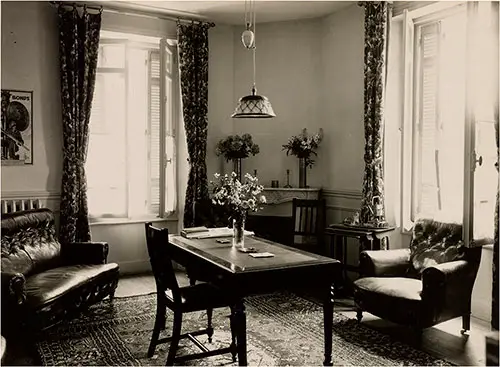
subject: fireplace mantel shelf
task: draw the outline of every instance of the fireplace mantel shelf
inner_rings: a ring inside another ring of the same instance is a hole
[[[265,195],[267,204],[272,205],[284,203],[292,201],[294,198],[301,199],[318,199],[321,188],[279,188],[265,187],[263,193]]]

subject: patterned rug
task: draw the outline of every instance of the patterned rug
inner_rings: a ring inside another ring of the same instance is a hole
[[[156,294],[124,298],[117,298],[112,303],[105,301],[93,306],[79,318],[44,333],[43,339],[35,345],[42,365],[66,366],[79,365],[117,365],[121,366],[136,365],[165,365],[168,343],[157,346],[156,353],[151,359],[146,356],[153,326],[156,304]],[[290,293],[277,293],[270,295],[255,296],[247,299],[247,336],[248,364],[254,366],[323,365],[323,318],[321,306]],[[341,314],[334,313],[333,360],[335,365],[375,366],[412,365],[451,365],[447,362],[435,358],[424,352],[392,339],[388,336],[373,330]],[[229,309],[215,309],[213,322],[215,331],[212,343],[208,343],[206,335],[198,338],[210,349],[228,346],[231,340],[228,315]],[[202,312],[186,314],[183,320],[183,332],[196,330],[206,326],[206,314]],[[234,365],[229,354],[187,362],[193,365]],[[180,341],[178,355],[200,351],[188,339]],[[172,314],[168,313],[166,336],[171,328]]]

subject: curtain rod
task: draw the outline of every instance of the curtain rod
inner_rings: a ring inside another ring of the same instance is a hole
[[[214,22],[209,22],[203,17],[192,14],[186,14],[180,11],[175,11],[178,15],[164,13],[160,13],[146,6],[138,4],[128,4],[124,6],[127,3],[119,4],[115,4],[118,3],[114,1],[100,2],[84,2],[80,3],[57,1],[50,1],[50,4],[54,6],[73,7],[85,7],[88,9],[97,10],[102,13],[103,12],[115,13],[127,15],[140,16],[150,18],[177,21],[175,22],[208,24],[211,28],[215,26]],[[161,11],[164,9],[155,8]]]

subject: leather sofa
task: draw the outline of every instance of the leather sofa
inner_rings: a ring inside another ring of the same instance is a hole
[[[462,225],[445,223],[428,219],[420,219],[414,225],[410,249],[402,249],[371,251],[365,251],[360,254],[360,278],[354,282],[354,299],[357,310],[358,321],[361,321],[363,310],[381,318],[411,327],[418,336],[423,329],[457,317],[462,317],[463,323],[462,333],[470,329],[471,296],[481,257],[481,247],[465,248],[462,242]]]
[[[39,331],[52,326],[65,319],[75,316],[83,309],[107,297],[112,299],[118,282],[119,266],[115,263],[107,263],[108,244],[104,242],[70,243],[61,243],[57,240],[53,213],[48,209],[35,209],[2,215],[1,226],[1,301],[2,335],[26,335],[26,330]]]

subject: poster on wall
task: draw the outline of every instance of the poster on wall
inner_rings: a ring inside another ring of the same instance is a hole
[[[2,165],[18,165],[33,164],[32,149],[33,151],[33,129],[32,122],[33,100],[33,91],[22,91],[1,89],[1,161]]]

